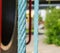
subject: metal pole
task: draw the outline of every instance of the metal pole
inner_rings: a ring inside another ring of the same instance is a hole
[[[32,0],[29,0],[29,39],[27,43],[25,44],[29,44],[31,40],[31,26],[32,28],[31,24],[32,22],[31,18],[31,14],[32,4]]]

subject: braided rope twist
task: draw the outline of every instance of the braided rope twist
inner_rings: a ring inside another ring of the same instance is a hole
[[[26,3],[27,5],[26,0],[18,0],[18,53],[26,53],[26,39],[25,41],[26,35]]]

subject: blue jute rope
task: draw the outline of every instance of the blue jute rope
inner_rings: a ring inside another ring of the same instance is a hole
[[[24,0],[18,0],[18,53],[26,53],[26,39],[25,41],[26,37],[26,9],[27,3],[26,2],[28,1]]]
[[[34,14],[35,12],[34,17],[34,53],[38,53],[38,16],[39,4],[39,0],[34,0]]]

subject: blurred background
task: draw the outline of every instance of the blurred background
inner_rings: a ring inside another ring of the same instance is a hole
[[[60,20],[60,0],[40,0],[39,3],[39,12],[38,10],[39,14],[39,15],[38,19],[39,17],[38,24],[38,33],[39,37],[37,38],[39,38],[38,49],[38,53],[60,53],[60,30],[58,30],[60,27],[58,23],[60,23],[60,22],[57,21]],[[27,45],[26,49],[27,53],[33,53],[34,51],[34,33],[33,35],[34,29],[34,22],[33,24],[34,20],[34,0],[32,0],[32,7],[31,14],[32,26],[32,30],[31,28],[32,33],[32,37],[31,42]],[[29,9],[27,6],[26,17],[26,32],[28,33],[29,32]],[[28,39],[28,34],[27,35],[26,42]],[[28,4],[29,3],[29,0],[28,0]],[[29,6],[30,5],[28,5],[28,6]]]
[[[38,53],[60,53],[60,0],[39,0],[39,11],[38,12],[39,14],[38,19],[39,17],[38,22]],[[17,26],[18,22],[17,24],[18,19],[17,21],[18,17],[17,13],[18,15],[17,11],[18,13],[17,7],[18,9],[17,0],[12,0],[14,1],[10,0],[3,0],[3,14],[2,12],[3,16],[2,14],[3,18],[3,32],[1,48],[2,48],[1,53],[17,53],[17,51],[18,45],[17,47],[18,40],[17,27],[18,25]],[[31,30],[31,39],[29,44],[27,45],[26,46],[26,53],[34,53],[34,0],[32,0],[32,3],[31,16],[32,23],[31,24],[32,29]],[[26,43],[29,39],[29,0],[27,0],[27,4],[26,17]]]

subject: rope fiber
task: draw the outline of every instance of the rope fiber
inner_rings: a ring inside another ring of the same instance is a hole
[[[26,53],[26,42],[25,37],[26,39],[26,9],[27,3],[26,2],[28,1],[24,0],[18,0],[18,53]]]

